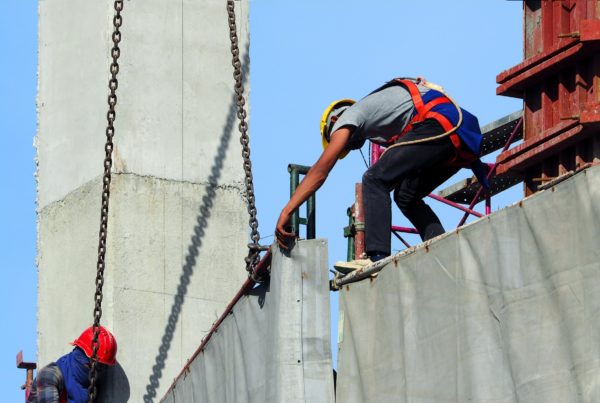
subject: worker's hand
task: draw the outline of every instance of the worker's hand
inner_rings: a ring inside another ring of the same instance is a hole
[[[332,133],[329,144],[320,157],[310,169],[298,186],[287,204],[281,212],[276,225],[275,235],[278,243],[281,248],[286,251],[290,250],[296,234],[286,229],[291,220],[292,214],[311,196],[316,192],[325,181],[329,173],[344,150],[348,142],[354,128],[345,126]]]
[[[289,241],[295,238],[295,234],[292,232],[286,231],[286,226],[290,223],[291,219],[291,213],[288,213],[284,208],[281,213],[277,222],[276,226],[275,235],[278,243],[281,248],[285,250],[289,250]]]

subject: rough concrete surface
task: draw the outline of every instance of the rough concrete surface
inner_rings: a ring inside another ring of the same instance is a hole
[[[223,2],[188,0],[176,2],[130,0],[124,2],[116,129],[102,323],[115,333],[119,343],[119,365],[107,374],[102,401],[154,401],[161,396],[246,277],[243,260],[248,240],[248,217],[243,196],[243,175],[237,129],[226,7]],[[38,364],[44,365],[70,350],[68,343],[92,322],[94,282],[96,268],[104,136],[106,122],[110,36],[112,30],[113,0],[78,2],[40,1],[37,159],[38,163]],[[248,26],[247,1],[236,1],[242,60],[247,65]]]
[[[115,147],[115,170],[169,179],[203,183],[209,180],[214,152],[217,148],[224,128],[234,123],[233,83],[226,8],[223,2],[192,0],[168,2],[162,0],[124,1],[117,112]],[[110,37],[112,30],[113,1],[78,2],[54,0],[40,2],[39,55],[39,90],[38,94],[39,126],[37,138],[39,167],[38,200],[40,207],[61,199],[68,193],[99,175],[102,168],[104,133],[106,122]],[[243,181],[240,152],[236,140],[219,179],[224,183]],[[237,21],[242,61],[247,63],[248,30],[247,19],[248,5],[246,1],[236,1]]]
[[[103,323],[115,333],[119,343],[119,363],[128,379],[131,401],[142,401],[143,396],[150,398],[167,386],[199,344],[203,336],[245,279],[243,260],[245,253],[246,234],[240,230],[247,222],[240,190],[156,179],[121,173],[113,178],[110,213],[106,279],[104,287]],[[66,342],[72,340],[92,319],[95,266],[97,251],[98,194],[101,185],[97,179],[71,193],[62,201],[50,205],[39,212],[39,312],[38,317],[39,343],[38,362],[44,365],[70,350]],[[115,390],[116,396],[124,392]]]

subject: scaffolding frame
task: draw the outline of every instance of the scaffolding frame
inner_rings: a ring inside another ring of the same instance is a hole
[[[463,216],[456,227],[463,226],[470,215],[480,218],[491,213],[491,199],[493,194],[497,194],[514,184],[510,181],[502,186],[496,186],[496,192],[486,190],[481,183],[477,182],[476,178],[472,178],[463,183],[462,187],[475,186],[477,190],[466,207],[448,197],[430,193],[427,197],[464,212]],[[355,202],[352,207],[348,209],[349,225],[344,228],[344,236],[348,238],[347,260],[360,259],[366,251],[364,241],[364,209],[361,184],[356,184],[355,191]],[[509,149],[511,144],[517,140],[523,129],[523,118],[521,114],[502,146],[501,154]],[[415,228],[392,225],[390,229],[391,233],[408,248],[412,246],[400,234],[419,234]],[[370,165],[376,164],[386,148],[376,144],[372,144],[370,148]],[[487,175],[487,180],[494,184],[498,162],[487,164],[490,169]],[[481,213],[474,210],[474,206],[481,200],[485,200],[485,212]],[[484,150],[485,154],[495,151],[500,147],[488,147]],[[509,120],[516,114],[512,114],[499,121]],[[512,181],[520,182],[522,178],[517,178]]]

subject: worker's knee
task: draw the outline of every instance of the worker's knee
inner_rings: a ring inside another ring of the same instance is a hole
[[[368,169],[362,176],[362,181],[363,187],[372,188],[376,188],[385,189],[389,192],[391,189],[381,176],[378,174],[377,170],[372,169]]]
[[[376,178],[372,171],[370,169],[366,171],[365,171],[362,177],[362,184],[367,186],[376,182]]]
[[[405,214],[410,211],[417,205],[423,201],[418,198],[415,192],[409,189],[396,189],[394,192],[394,200],[399,209]]]

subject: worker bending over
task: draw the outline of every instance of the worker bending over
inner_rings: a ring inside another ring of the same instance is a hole
[[[276,227],[276,238],[282,248],[287,249],[286,242],[296,235],[286,230],[293,212],[305,201],[320,188],[338,159],[344,158],[349,151],[361,148],[366,140],[387,147],[381,158],[364,173],[362,181],[365,221],[365,236],[366,258],[346,263],[336,263],[336,268],[349,270],[356,269],[391,255],[391,207],[390,192],[394,192],[394,202],[415,227],[424,241],[445,232],[440,220],[432,210],[422,199],[463,167],[471,167],[485,185],[486,167],[478,160],[482,138],[477,118],[457,105],[439,87],[420,79],[394,79],[374,91],[358,102],[348,99],[333,102],[324,112],[321,123],[321,132],[324,150],[317,162],[313,165],[280,214]]]
[[[72,343],[75,347],[71,352],[61,357],[57,361],[46,366],[39,370],[26,399],[26,403],[87,403],[89,399],[88,388],[90,384],[89,375],[93,351],[92,344],[94,331],[92,326],[86,330]],[[107,366],[113,366],[116,362],[117,345],[115,337],[101,325],[98,337],[97,363],[96,367],[99,378],[105,371]]]

